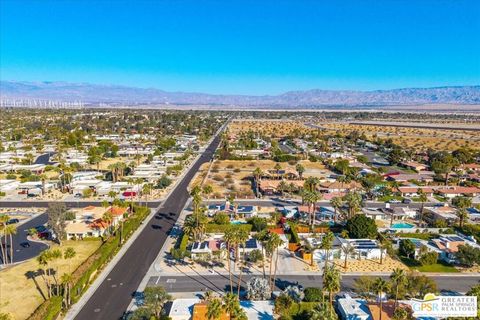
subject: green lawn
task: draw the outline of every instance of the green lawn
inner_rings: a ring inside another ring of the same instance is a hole
[[[401,201],[404,199],[403,197],[394,195],[388,195],[380,197],[376,200],[383,202],[385,202],[395,199]]]
[[[410,259],[404,257],[400,257],[401,261],[411,269],[413,270],[417,270],[420,272],[429,272],[450,273],[457,273],[459,272],[456,268],[451,265],[439,260],[436,264],[421,266],[416,260]]]
[[[438,234],[428,233],[418,233],[412,232],[414,233],[398,233],[395,235],[401,238],[410,238],[426,240],[430,240],[436,237],[438,237]]]

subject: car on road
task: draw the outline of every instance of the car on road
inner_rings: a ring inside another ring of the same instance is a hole
[[[413,201],[410,199],[406,198],[402,200],[402,203],[407,204],[411,204]]]
[[[388,201],[388,203],[395,204],[401,203],[401,201],[396,199],[392,199]]]
[[[24,248],[29,248],[30,247],[30,243],[28,242],[24,242],[20,243],[20,246]]]

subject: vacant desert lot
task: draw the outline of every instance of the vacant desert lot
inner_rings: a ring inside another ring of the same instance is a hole
[[[208,163],[203,164],[191,185],[197,185],[204,180],[204,185],[211,185],[214,189],[212,196],[215,198],[222,198],[229,194],[234,193],[240,198],[253,197],[252,183],[253,171],[258,167],[264,172],[274,169],[276,162],[269,160],[225,160],[221,161],[217,160],[212,164],[210,172],[205,179],[209,165]],[[303,175],[305,177],[313,176],[318,177],[323,177],[331,173],[319,162],[312,162],[307,160],[303,160],[298,162],[304,166],[306,170]],[[288,169],[295,170],[295,165],[291,165],[287,163],[280,163],[282,169]]]
[[[459,130],[425,129],[409,127],[397,127],[362,125],[341,122],[343,123],[321,123],[322,126],[332,133],[348,134],[349,132],[356,131],[364,134],[370,138],[376,136],[383,139],[390,138],[397,144],[418,149],[423,149],[430,148],[437,149],[454,150],[467,145],[473,148],[480,148],[480,138],[477,132],[473,131]]]
[[[0,271],[0,312],[13,314],[15,320],[28,319],[32,313],[43,301],[40,290],[46,295],[47,293],[46,286],[40,274],[33,279],[28,277],[30,272],[39,270],[40,267],[36,259],[32,259],[18,265]],[[72,272],[101,245],[101,240],[77,241],[69,240],[71,241],[64,241],[61,246],[54,245],[54,247],[59,248],[63,251],[68,247],[74,248],[76,252],[76,256],[69,260],[61,259],[51,263],[51,268],[58,268],[59,272],[59,279],[63,273]],[[39,288],[35,288],[37,283]]]
[[[306,126],[301,121],[287,120],[265,119],[258,119],[256,120],[237,120],[230,123],[228,129],[230,134],[236,135],[243,132],[253,131],[261,135],[276,138],[281,138],[290,135],[301,136],[317,130]]]

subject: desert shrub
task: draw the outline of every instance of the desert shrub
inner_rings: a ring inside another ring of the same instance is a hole
[[[321,289],[316,287],[306,287],[304,291],[305,296],[304,297],[304,301],[309,302],[318,302],[322,300],[322,298],[323,294]]]

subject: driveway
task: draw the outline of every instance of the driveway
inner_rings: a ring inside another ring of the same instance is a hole
[[[37,256],[44,250],[48,249],[48,245],[40,242],[32,241],[27,240],[28,230],[47,223],[47,215],[48,214],[44,213],[17,227],[17,234],[13,236],[13,247],[14,251],[13,258],[13,262],[16,263],[24,261],[33,258]],[[24,242],[28,242],[30,246],[26,248],[19,245]],[[0,259],[3,264],[3,258],[0,253]],[[8,244],[10,243],[9,237],[7,240]],[[8,245],[8,253],[11,251]],[[5,242],[2,236],[2,243]]]

